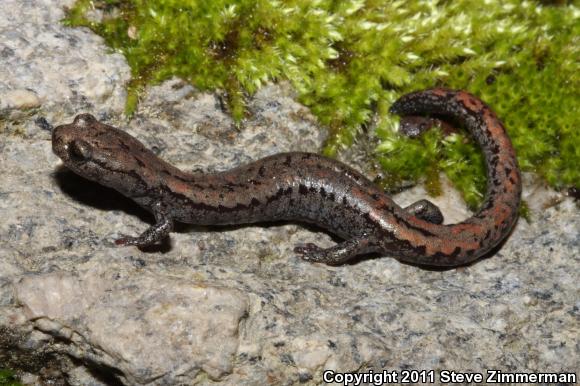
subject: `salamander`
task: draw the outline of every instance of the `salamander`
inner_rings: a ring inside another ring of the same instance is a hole
[[[314,224],[345,240],[329,248],[323,248],[311,243],[297,245],[294,251],[306,260],[334,265],[341,264],[359,255],[377,252],[413,264],[437,266],[459,266],[474,261],[494,248],[507,236],[517,220],[521,191],[521,178],[514,150],[502,124],[494,112],[479,99],[467,92],[437,88],[404,95],[392,105],[390,112],[401,116],[401,132],[414,136],[430,127],[422,119],[445,118],[464,126],[482,149],[487,170],[487,190],[482,207],[471,217],[457,224],[444,224],[440,209],[425,199],[405,208],[400,207],[380,188],[363,175],[345,164],[313,153],[293,152],[276,154],[227,171],[215,173],[186,173],[161,159],[128,133],[98,121],[91,114],[81,114],[75,117],[74,122],[56,127],[52,134],[53,150],[68,168],[83,177],[114,189],[133,200],[154,215],[156,223],[137,237],[124,236],[115,242],[120,245],[148,246],[166,238],[172,230],[175,221],[204,225],[239,224],[285,220]]]

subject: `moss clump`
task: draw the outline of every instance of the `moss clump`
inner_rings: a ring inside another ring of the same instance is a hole
[[[178,76],[203,89],[221,89],[225,91],[233,117],[239,121],[245,116],[244,100],[268,80],[286,79],[291,81],[303,101],[331,132],[324,151],[329,156],[352,143],[360,129],[375,113],[378,118],[376,157],[388,172],[387,187],[392,188],[404,182],[427,178],[432,193],[437,193],[437,174],[445,171],[472,207],[479,204],[485,184],[482,161],[477,149],[458,134],[445,139],[441,133],[430,134],[418,140],[401,139],[396,133],[396,118],[388,114],[388,108],[397,97],[408,92],[437,85],[466,89],[486,100],[504,120],[515,145],[522,169],[537,172],[556,188],[580,185],[580,155],[577,104],[579,97],[579,11],[573,4],[547,5],[534,1],[466,0],[458,1],[414,0],[408,1],[360,0],[337,1],[331,0],[160,0],[153,2],[141,0],[79,0],[68,13],[68,25],[87,26],[104,37],[109,45],[126,56],[133,73],[127,105],[129,113],[137,106],[139,90],[146,84]],[[100,21],[90,21],[89,11],[102,13]]]
[[[10,370],[6,369],[1,369],[0,367],[0,386],[22,386],[22,384],[18,381],[14,372]]]

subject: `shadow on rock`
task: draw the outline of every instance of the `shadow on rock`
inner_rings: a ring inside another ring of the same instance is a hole
[[[56,181],[61,190],[72,199],[82,204],[103,210],[116,210],[123,211],[129,214],[137,217],[150,225],[153,221],[152,215],[133,201],[113,189],[104,186],[79,176],[62,165],[53,175]]]

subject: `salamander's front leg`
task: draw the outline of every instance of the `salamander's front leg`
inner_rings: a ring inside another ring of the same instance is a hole
[[[377,251],[377,245],[371,242],[370,238],[364,237],[359,238],[354,238],[340,243],[330,248],[322,248],[312,243],[297,245],[294,249],[295,252],[301,255],[303,259],[307,261],[324,263],[330,265],[338,265],[347,261],[356,256]]]
[[[156,223],[145,231],[141,235],[137,237],[125,236],[115,241],[116,244],[124,246],[133,245],[140,247],[145,247],[156,243],[167,237],[173,228],[173,221],[162,208],[160,204],[154,206],[154,214],[156,219]]]

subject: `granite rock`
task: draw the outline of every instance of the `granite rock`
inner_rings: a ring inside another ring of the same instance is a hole
[[[179,226],[166,244],[144,251],[129,247],[114,247],[113,240],[121,234],[138,234],[152,222],[150,215],[117,193],[73,175],[51,152],[50,126],[70,122],[76,113],[90,112],[103,121],[126,129],[166,160],[185,170],[224,170],[276,152],[296,150],[317,151],[323,140],[323,132],[307,109],[297,103],[290,87],[284,83],[265,87],[249,101],[250,117],[239,127],[229,118],[218,93],[204,93],[176,78],[148,89],[134,117],[129,121],[122,115],[128,68],[122,57],[107,50],[101,39],[84,29],[65,28],[58,22],[68,1],[48,0],[8,1],[12,17],[0,14],[0,282],[0,366],[15,368],[26,384],[69,383],[74,385],[133,384],[213,384],[242,385],[320,383],[323,370],[349,371],[423,369],[483,372],[494,367],[507,371],[575,371],[580,352],[580,256],[580,216],[577,203],[527,183],[525,195],[535,204],[531,223],[521,219],[510,238],[491,256],[465,268],[433,271],[401,263],[389,256],[374,256],[337,267],[302,262],[292,251],[294,244],[308,242],[330,247],[335,240],[317,229],[294,224],[224,227]],[[454,191],[448,190],[437,202],[450,222],[470,215]],[[403,205],[425,196],[419,187],[395,198]],[[350,151],[343,160],[367,173],[367,167]]]
[[[193,271],[183,274],[161,276],[127,260],[112,260],[111,255],[95,256],[84,264],[78,265],[75,272],[58,271],[23,276],[14,284],[15,300],[28,320],[33,321],[35,329],[68,342],[60,349],[81,361],[88,360],[118,371],[121,379],[128,384],[173,383],[198,377],[201,371],[211,379],[219,379],[232,371],[238,344],[238,331],[241,320],[248,312],[248,297],[239,290],[220,286],[220,282],[200,281]]]
[[[43,115],[50,121],[72,114],[82,109],[118,114],[123,111],[125,94],[124,86],[130,78],[130,70],[121,54],[109,52],[102,39],[85,28],[67,28],[59,22],[64,16],[64,8],[73,4],[73,0],[46,1],[34,0],[28,1],[2,0],[3,11],[0,15],[0,97],[0,119],[8,121],[7,128],[9,132],[15,120],[20,128],[27,117]],[[32,125],[28,124],[23,126],[30,131]]]

